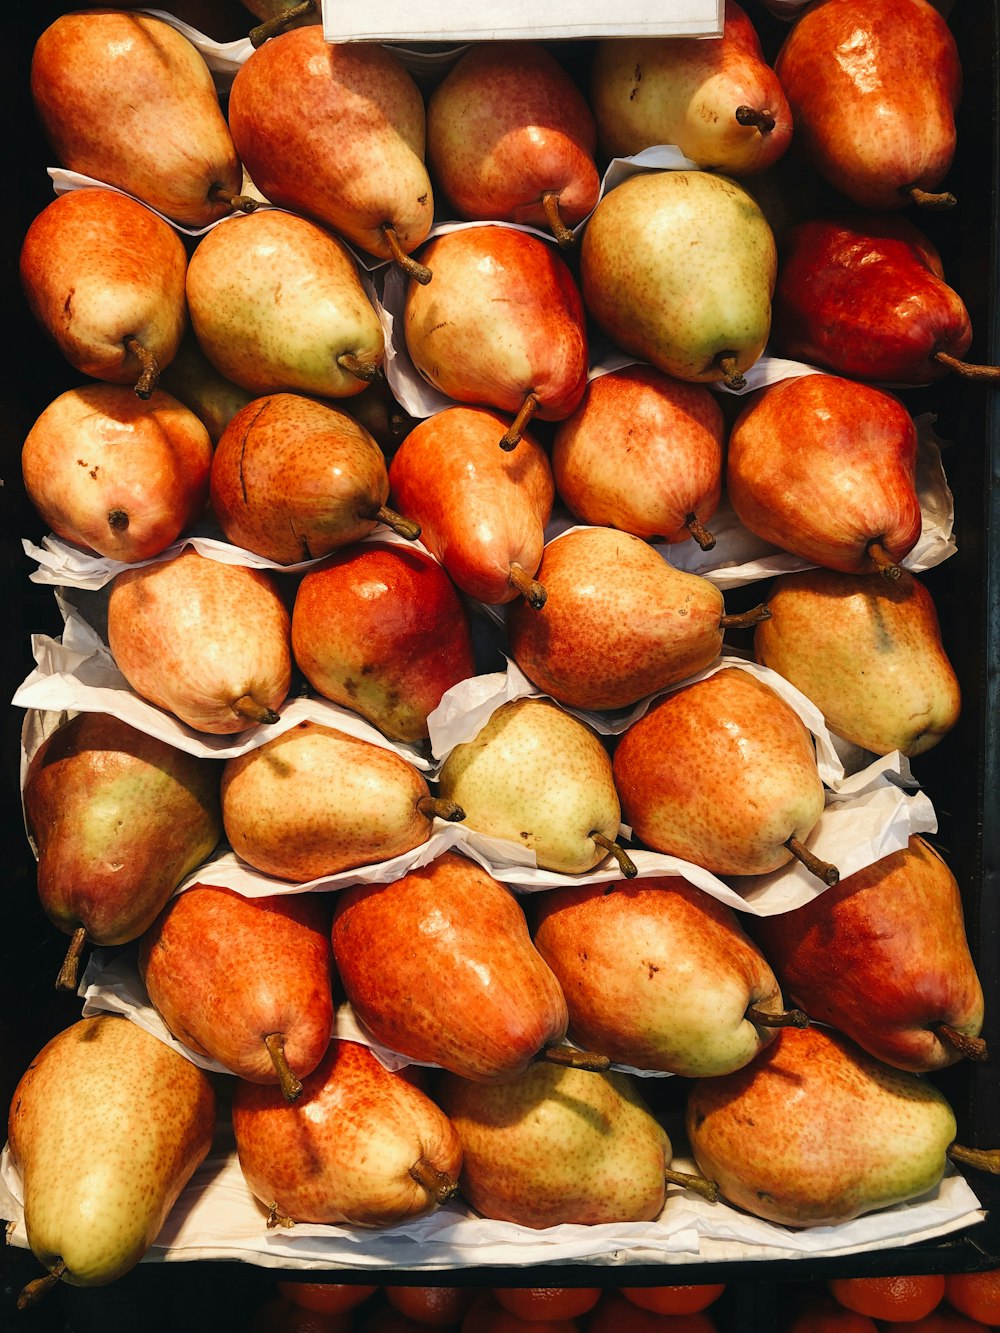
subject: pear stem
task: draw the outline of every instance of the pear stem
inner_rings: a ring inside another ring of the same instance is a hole
[[[284,1036],[280,1033],[271,1033],[264,1037],[264,1044],[269,1054],[277,1074],[282,1093],[288,1102],[293,1102],[301,1094],[303,1085],[290,1068],[284,1050]]]
[[[792,836],[784,844],[796,859],[812,873],[829,886],[835,885],[840,879],[839,871],[836,866],[816,856],[796,837]]]
[[[280,1226],[284,1228],[292,1228],[294,1225],[294,1220],[289,1216],[281,1211],[276,1202],[272,1202],[269,1208],[266,1227],[270,1230]]]
[[[805,1028],[811,1025],[808,1017],[802,1010],[795,1008],[788,1010],[776,1012],[766,1011],[755,1005],[750,1005],[745,1012],[745,1018],[755,1025],[772,1028],[785,1027]]]
[[[250,214],[258,209],[259,201],[251,196],[232,192],[215,182],[208,191],[208,197],[211,202],[219,202],[227,204],[232,210]]]
[[[771,618],[770,608],[767,603],[761,603],[743,613],[735,614],[723,614],[719,623],[721,629],[739,629],[750,628]]]
[[[235,713],[244,718],[255,723],[264,724],[273,724],[279,720],[279,714],[274,710],[258,702],[252,695],[248,693],[237,698],[231,705]]]
[[[509,581],[526,599],[531,607],[536,610],[540,610],[545,604],[547,594],[542,584],[531,577],[519,563],[513,562],[510,567]]]
[[[712,533],[702,525],[696,514],[692,512],[685,517],[684,525],[703,552],[711,550],[716,546],[716,539]]]
[[[569,249],[575,244],[575,238],[573,231],[563,222],[559,207],[559,191],[547,191],[542,194],[542,205],[548,225],[561,249]]]
[[[500,440],[500,446],[504,451],[509,452],[513,450],[521,440],[523,432],[533,417],[540,404],[538,397],[533,391],[529,391],[526,396],[511,425]]]
[[[718,1184],[704,1177],[694,1174],[674,1171],[669,1169],[664,1171],[664,1177],[667,1183],[676,1184],[689,1189],[700,1195],[710,1202],[717,1202],[720,1196]]]
[[[965,362],[946,353],[938,351],[933,354],[933,359],[963,378],[988,382],[1000,381],[1000,366],[981,365]]]
[[[394,226],[390,223],[383,223],[381,230],[393,260],[398,265],[413,279],[423,285],[427,285],[431,280],[432,274],[430,269],[417,261],[405,251],[400,243]]]
[[[419,798],[416,807],[419,813],[430,819],[437,817],[450,822],[460,822],[466,818],[464,809],[456,803],[446,798],[424,795]]]
[[[950,192],[929,192],[915,185],[900,187],[900,192],[906,196],[919,207],[931,210],[942,210],[949,209],[955,206],[957,202],[955,195]]]
[[[153,354],[141,344],[135,336],[129,335],[123,339],[124,347],[137,358],[141,367],[141,372],[133,390],[139,398],[145,401],[149,399],[154,391],[159,377],[159,366]]]
[[[1000,1149],[975,1149],[966,1147],[953,1142],[947,1150],[947,1156],[954,1161],[964,1164],[991,1174],[1000,1174]]]
[[[612,855],[616,859],[623,874],[627,878],[634,878],[637,874],[637,868],[628,854],[618,843],[599,832],[594,831],[590,835],[593,841]]]
[[[43,1276],[27,1283],[18,1296],[16,1304],[18,1309],[22,1310],[33,1306],[52,1288],[57,1285],[66,1269],[65,1260],[59,1259],[50,1271]]]
[[[740,125],[746,127],[755,127],[763,134],[771,132],[775,127],[775,120],[769,111],[759,109],[745,104],[737,107],[735,111],[735,118]]]
[[[988,1059],[988,1051],[986,1041],[979,1036],[965,1033],[958,1030],[945,1022],[930,1023],[931,1031],[941,1040],[944,1045],[951,1047],[961,1055],[967,1058],[978,1061],[984,1061]]]
[[[901,575],[901,567],[891,559],[879,540],[874,538],[868,545],[866,549],[877,571],[887,578],[898,580]]]
[[[252,46],[256,49],[264,44],[270,37],[278,35],[294,20],[314,12],[315,8],[314,0],[303,0],[300,4],[294,6],[283,13],[276,15],[253,28],[248,35]]]
[[[417,540],[421,534],[421,526],[416,522],[404,517],[385,505],[379,507],[374,516],[380,522],[387,526],[398,535],[408,540]]]
[[[735,357],[731,354],[724,354],[718,358],[718,364],[726,383],[734,390],[741,390],[746,387],[746,378],[737,370]]]
[[[577,1069],[589,1072],[608,1072],[611,1062],[608,1056],[588,1051],[579,1050],[569,1045],[562,1044],[557,1046],[545,1047],[538,1057],[545,1062],[563,1067]]]
[[[81,925],[75,929],[62,964],[56,978],[55,987],[59,990],[73,992],[77,990],[79,961],[87,938],[85,928]]]
[[[371,383],[378,378],[380,371],[379,366],[372,362],[360,360],[357,356],[350,352],[346,352],[339,355],[336,359],[338,365],[344,370],[367,383]]]
[[[416,1163],[408,1169],[410,1176],[424,1187],[438,1205],[442,1205],[457,1193],[459,1183],[447,1174],[438,1170],[425,1157],[420,1157]]]

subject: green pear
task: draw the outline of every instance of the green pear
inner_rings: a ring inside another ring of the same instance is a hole
[[[677,379],[702,382],[724,380],[738,388],[744,383],[742,374],[761,356],[768,338],[776,267],[776,246],[770,228],[754,199],[731,179],[708,172],[664,171],[633,175],[603,197],[588,222],[581,247],[580,270],[585,305],[598,324],[620,347]]]
[[[208,360],[193,333],[187,331],[173,360],[160,377],[160,385],[191,410],[203,423],[213,444],[217,444],[225,428],[236,413],[249,403],[254,395],[249,391],[220,375]]]
[[[493,837],[508,839],[534,851],[538,867],[574,874],[592,870],[610,850],[621,862],[624,873],[634,875],[636,869],[615,842],[622,815],[607,752],[593,730],[555,704],[540,698],[519,698],[500,705],[473,740],[456,745],[443,764],[439,776],[439,794],[458,803],[466,813],[466,826]]]
[[[19,1082],[12,1099],[8,1128],[10,1154],[21,1175],[24,1198],[24,1222],[30,1248],[50,1274],[25,1288],[18,1305],[27,1305],[59,1280],[89,1288],[112,1282],[137,1264],[154,1241],[179,1194],[210,1149],[215,1127],[215,1095],[207,1075],[177,1052],[124,1017],[106,1014],[81,1020],[56,1035],[35,1058]]]

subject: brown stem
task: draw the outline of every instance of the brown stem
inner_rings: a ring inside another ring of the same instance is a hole
[[[713,534],[704,527],[696,515],[692,512],[686,516],[684,523],[690,534],[704,552],[711,550],[716,546],[716,539]]]
[[[735,111],[735,118],[740,125],[746,127],[755,127],[763,134],[771,132],[775,127],[775,118],[766,110],[762,110],[745,104],[737,107]]]
[[[209,188],[208,197],[211,202],[219,202],[227,204],[232,210],[247,213],[255,212],[259,205],[259,201],[251,196],[232,192],[216,182]]]
[[[871,559],[877,571],[887,578],[898,581],[901,575],[901,567],[890,558],[884,547],[878,539],[873,539],[868,545],[866,549],[868,555]]]
[[[637,874],[637,868],[628,854],[618,843],[599,832],[594,831],[589,835],[596,844],[612,854],[618,863],[623,875],[627,878],[634,878]]]
[[[561,249],[567,249],[573,246],[575,242],[574,232],[563,222],[559,207],[559,191],[547,191],[542,194],[542,205],[548,225]]]
[[[305,16],[315,11],[315,0],[303,0],[300,4],[296,5],[282,13],[274,16],[263,23],[253,28],[248,35],[252,46],[256,49],[265,43],[270,37],[278,35],[292,22],[297,18]]]
[[[279,714],[274,710],[260,703],[250,694],[245,694],[232,702],[231,706],[238,715],[252,722],[262,724],[273,724],[279,720]]]
[[[679,1185],[692,1190],[711,1202],[718,1201],[720,1194],[718,1184],[702,1176],[694,1174],[674,1171],[669,1169],[664,1172],[664,1177],[667,1182]]]
[[[932,192],[926,191],[915,185],[900,187],[900,191],[919,207],[933,211],[949,209],[955,206],[957,202],[955,195],[950,192]]]
[[[745,612],[736,614],[722,614],[719,624],[721,629],[743,629],[752,627],[771,618],[771,613],[767,603],[761,603]]]
[[[55,987],[59,990],[73,992],[77,990],[79,961],[87,939],[85,928],[81,925],[74,930],[64,959],[56,978]]]
[[[398,265],[412,278],[422,285],[426,285],[431,281],[432,273],[430,269],[414,259],[405,251],[400,243],[394,226],[390,223],[384,223],[381,229],[393,260]]]
[[[771,1027],[789,1027],[804,1028],[810,1026],[808,1017],[802,1010],[795,1008],[788,1010],[773,1012],[766,1011],[755,1005],[750,1005],[745,1012],[745,1017],[756,1026]]]
[[[438,1205],[442,1205],[457,1193],[458,1181],[437,1169],[425,1157],[421,1157],[409,1170],[410,1176],[423,1186],[434,1199]]]
[[[953,1142],[947,1150],[947,1156],[954,1161],[991,1174],[1000,1174],[1000,1149],[976,1149],[965,1147]]]
[[[526,599],[531,607],[536,610],[540,610],[544,605],[547,597],[547,593],[542,584],[531,577],[519,563],[515,562],[510,565],[509,581]]]
[[[421,526],[416,522],[404,517],[388,507],[383,505],[376,512],[374,517],[397,534],[407,540],[417,540],[421,534]]]
[[[123,339],[124,347],[137,358],[141,367],[141,372],[134,388],[136,395],[143,400],[149,400],[156,387],[159,376],[159,367],[155,357],[150,351],[143,346],[135,336],[129,335]]]
[[[280,1033],[271,1033],[264,1037],[264,1043],[276,1072],[281,1090],[286,1100],[291,1103],[301,1094],[303,1085],[290,1068],[284,1050],[284,1036]]]
[[[798,839],[792,835],[784,844],[791,852],[793,856],[811,872],[829,886],[838,883],[840,876],[839,871],[836,866],[817,857]]]
[[[272,1202],[269,1208],[266,1226],[269,1230],[274,1229],[280,1226],[284,1228],[292,1228],[294,1225],[294,1220],[289,1216],[281,1211],[276,1202]]]
[[[565,1044],[555,1046],[547,1047],[542,1050],[539,1057],[542,1061],[563,1067],[577,1069],[589,1072],[607,1072],[612,1062],[608,1056],[592,1052],[580,1050]]]
[[[523,432],[533,417],[540,404],[539,398],[533,391],[529,391],[526,396],[511,425],[500,440],[500,447],[507,452],[512,451],[521,440]]]
[[[465,811],[460,805],[446,798],[424,795],[417,800],[417,810],[429,820],[437,817],[450,822],[459,822],[465,819]]]
[[[988,1059],[988,1051],[986,1041],[979,1036],[961,1032],[945,1022],[937,1022],[929,1025],[932,1031],[946,1046],[950,1046],[964,1057],[977,1061],[984,1061]]]
[[[934,360],[946,367],[963,378],[987,382],[995,382],[1000,381],[1000,366],[982,365],[968,363],[941,351],[932,354]]]
[[[119,508],[110,510],[107,516],[107,521],[110,527],[116,531],[124,531],[128,528],[129,522],[129,516],[126,510]]]
[[[22,1310],[33,1306],[52,1288],[57,1285],[66,1269],[65,1260],[59,1259],[50,1271],[43,1276],[27,1283],[18,1296],[16,1304],[18,1309]]]
[[[347,372],[368,383],[375,381],[379,377],[380,369],[376,363],[361,360],[354,353],[344,352],[336,358],[338,365]]]
[[[740,390],[746,387],[746,379],[737,369],[735,356],[731,354],[723,354],[718,359],[718,365],[722,372],[725,381],[733,390]]]

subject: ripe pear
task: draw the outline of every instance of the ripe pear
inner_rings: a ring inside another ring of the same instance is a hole
[[[239,733],[256,724],[274,722],[291,683],[290,619],[276,582],[263,571],[216,561],[188,548],[175,557],[121,572],[112,583],[108,604],[108,642],[116,664],[135,692],[196,730],[217,734]]]
[[[18,1305],[29,1304],[58,1279],[79,1287],[95,1287],[114,1281],[136,1265],[151,1246],[178,1196],[211,1147],[215,1126],[215,1095],[205,1072],[124,1017],[103,1014],[81,1020],[57,1034],[39,1053],[20,1080],[12,1098],[8,1126],[9,1151],[23,1183],[25,1228],[32,1251],[50,1274],[24,1289]]]
[[[637,837],[653,849],[683,858],[721,875],[766,874],[788,863],[794,855],[829,883],[836,882],[837,869],[813,858],[803,844],[824,810],[825,799],[810,733],[793,709],[768,686],[739,667],[728,667],[664,696],[623,734],[615,751],[613,771],[625,818]]]
[[[621,348],[680,380],[706,382],[726,380],[732,387],[743,387],[743,372],[758,360],[767,342],[776,269],[776,247],[771,229],[753,198],[733,180],[709,172],[661,171],[632,175],[603,197],[587,223],[580,252],[581,282],[585,306],[599,325]]]
[[[236,219],[207,233],[196,247],[188,265],[186,292],[192,326],[204,353],[220,374],[258,396],[291,389],[331,399],[359,394],[378,374],[384,354],[384,336],[377,314],[360,281],[355,260],[341,240],[310,221],[276,208]]]
[[[756,626],[754,648],[756,659],[781,674],[817,705],[831,731],[879,755],[898,750],[911,757],[933,748],[954,726],[961,712],[961,687],[943,645],[934,600],[924,585],[906,569],[895,582],[872,574],[847,574],[817,568],[779,576],[769,594],[770,621]]]
[[[199,418],[174,397],[157,388],[145,402],[124,385],[92,383],[62,392],[37,418],[22,445],[22,476],[31,502],[56,535],[79,546],[124,563],[137,563],[161,552],[192,526],[205,509],[212,458],[212,440]]]
[[[254,397],[252,393],[219,374],[208,360],[190,329],[182,340],[175,357],[160,375],[160,386],[185,405],[200,419],[207,430],[213,444],[217,443],[232,417]]]
[[[673,1154],[670,1138],[639,1095],[636,1080],[623,1073],[602,1073],[538,1064],[503,1084],[478,1084],[452,1074],[439,1077],[434,1094],[457,1131],[462,1144],[463,1162],[460,1184],[462,1194],[483,1216],[538,1229],[564,1224],[581,1225],[654,1220],[663,1210],[668,1182],[689,1186],[712,1197],[711,1182],[669,1170]]]
[[[75,991],[78,958],[85,941],[110,948],[134,940],[148,927],[182,879],[211,853],[222,833],[219,787],[222,766],[186,753],[105,713],[80,713],[59,726],[41,745],[29,762],[23,790],[26,825],[38,851],[37,887],[40,901],[51,921],[74,938],[56,985]]]
[[[544,692],[569,707],[593,710],[620,709],[697,672],[719,657],[726,625],[752,624],[756,616],[766,615],[766,606],[747,616],[725,616],[722,592],[705,578],[677,570],[641,538],[607,527],[585,527],[565,533],[547,544],[536,576],[548,592],[544,607],[536,611],[522,601],[513,603],[506,621],[510,651],[521,670]]]
[[[171,226],[135,200],[114,190],[90,188],[70,191],[56,198],[31,221],[20,252],[20,276],[30,310],[69,363],[84,375],[109,382],[132,384],[141,399],[151,396],[160,370],[174,358],[187,322],[185,288],[187,254],[179,235]]]
[[[535,852],[537,866],[570,874],[583,874],[598,865],[610,851],[627,875],[635,875],[635,867],[616,842],[622,816],[607,750],[591,728],[549,700],[524,696],[499,706],[472,740],[454,746],[439,772],[439,794],[460,804],[466,815],[466,826],[492,837],[507,839]]]
[[[246,202],[239,197],[243,173],[223,114],[210,70],[195,45],[173,26],[150,14],[109,9],[92,9],[60,15],[42,34],[33,50],[31,88],[35,108],[62,166],[127,191],[180,224],[204,227]]]
[[[394,751],[316,723],[304,721],[273,739],[225,762],[222,779],[222,814],[228,841],[240,857],[264,873],[295,882],[305,882],[378,861],[387,860],[424,843],[431,835],[433,818],[462,819],[462,810],[454,803],[433,798],[421,773]]]

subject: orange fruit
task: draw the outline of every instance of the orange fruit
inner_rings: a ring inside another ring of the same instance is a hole
[[[492,1288],[492,1293],[498,1303],[511,1313],[526,1321],[574,1319],[590,1310],[597,1302],[601,1294],[601,1288],[528,1287]]]
[[[436,1326],[445,1326],[460,1323],[478,1294],[477,1288],[441,1286],[385,1286],[385,1295],[389,1303],[398,1311],[417,1323]]]
[[[988,1326],[959,1314],[943,1304],[935,1311],[922,1318],[910,1321],[892,1323],[893,1333],[988,1333]]]
[[[945,1277],[945,1300],[957,1311],[989,1326],[1000,1326],[1000,1268],[977,1272],[950,1274]]]
[[[706,1308],[719,1298],[725,1289],[724,1284],[697,1284],[633,1288],[629,1287],[620,1287],[621,1294],[634,1304],[644,1309],[664,1314],[686,1314],[698,1312]]]
[[[461,1326],[461,1333],[579,1333],[579,1327],[573,1320],[559,1319],[525,1320],[507,1310],[498,1302],[490,1291],[479,1293],[467,1312]]]
[[[316,1312],[334,1314],[349,1311],[362,1303],[375,1293],[378,1287],[352,1284],[332,1284],[290,1281],[280,1281],[276,1284],[281,1295],[296,1305]]]
[[[795,1314],[784,1333],[877,1333],[877,1326],[871,1318],[847,1309],[835,1302],[826,1292],[809,1291],[796,1306]]]
[[[828,1280],[827,1286],[834,1299],[845,1308],[873,1318],[895,1323],[919,1319],[934,1311],[944,1297],[945,1279],[941,1274],[921,1274],[872,1277],[868,1278],[853,1277]]]
[[[617,1291],[607,1291],[588,1316],[586,1322],[587,1333],[716,1333],[716,1326],[711,1316],[701,1311],[683,1315],[667,1315],[644,1309],[634,1304]]]
[[[352,1316],[348,1313],[327,1313],[315,1311],[294,1303],[284,1297],[279,1296],[269,1301],[257,1311],[251,1325],[252,1333],[352,1333]]]

